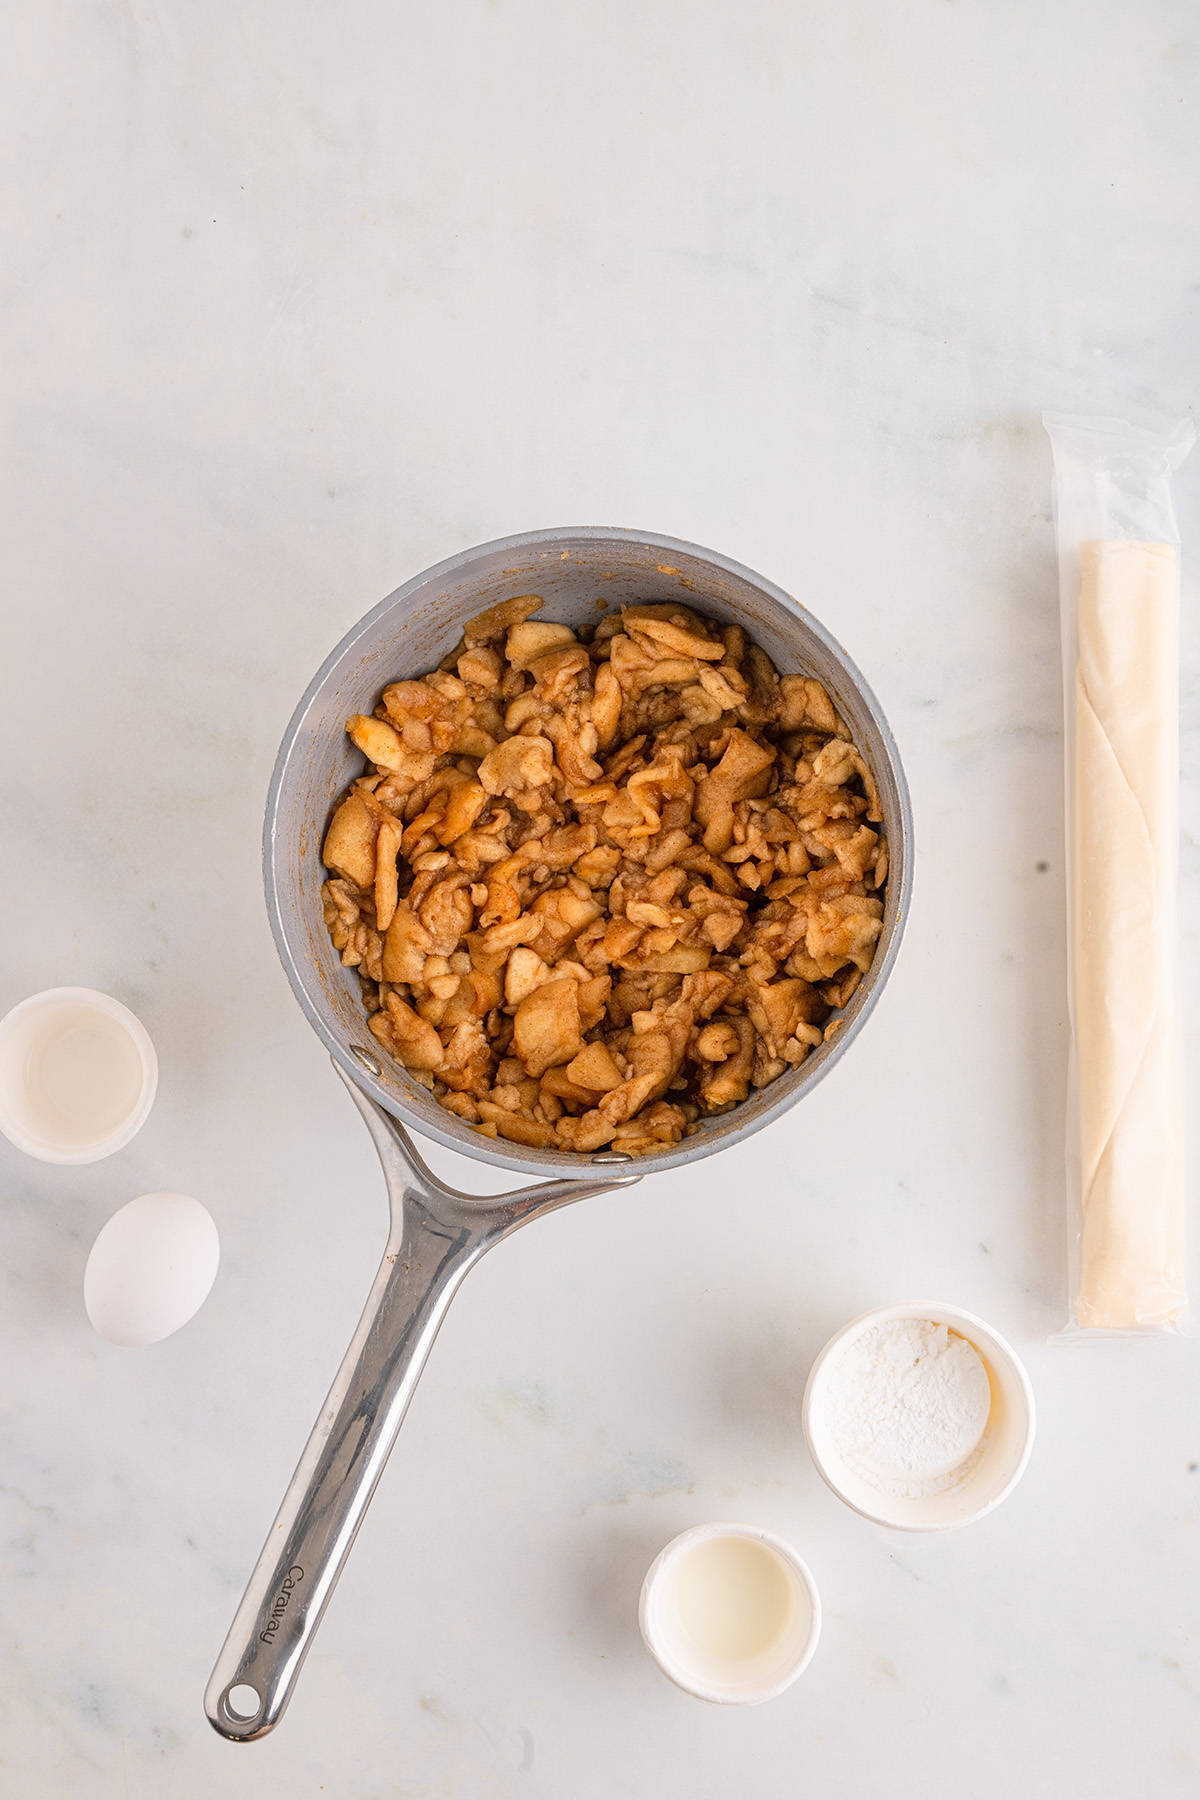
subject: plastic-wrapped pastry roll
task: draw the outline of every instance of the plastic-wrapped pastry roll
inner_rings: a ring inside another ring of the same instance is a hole
[[[1181,1107],[1174,950],[1178,780],[1178,555],[1171,544],[1109,540],[1081,545],[1076,676],[1072,908],[1073,1005],[1078,1071],[1082,1237],[1077,1317],[1080,1325],[1119,1328],[1170,1323],[1184,1304],[1184,1222]]]
[[[1054,443],[1066,702],[1070,985],[1072,1056],[1068,1157],[1075,1199],[1072,1229],[1072,1324],[1086,1329],[1147,1331],[1174,1328],[1186,1306],[1185,1221],[1176,975],[1178,784],[1179,552],[1168,482],[1193,440],[1190,426],[1155,432],[1108,420],[1046,419]]]

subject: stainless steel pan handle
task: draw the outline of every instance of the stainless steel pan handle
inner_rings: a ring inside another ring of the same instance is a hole
[[[355,1333],[265,1543],[206,1689],[204,1710],[216,1730],[230,1741],[252,1741],[271,1731],[285,1710],[303,1662],[370,1501],[448,1305],[466,1273],[491,1245],[530,1219],[564,1204],[637,1181],[637,1175],[604,1171],[589,1179],[549,1182],[483,1201],[446,1186],[426,1167],[404,1129],[343,1076],[376,1144],[388,1183],[392,1219],[387,1246]]]

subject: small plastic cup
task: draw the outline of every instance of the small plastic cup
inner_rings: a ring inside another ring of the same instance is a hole
[[[646,1647],[662,1672],[681,1689],[699,1699],[718,1704],[759,1704],[780,1695],[810,1663],[820,1635],[821,1609],[815,1582],[806,1564],[783,1539],[751,1525],[709,1522],[687,1530],[670,1542],[649,1567],[641,1592],[638,1621]],[[771,1623],[767,1641],[755,1654],[733,1654],[721,1638],[729,1629],[729,1607],[736,1604],[736,1565],[732,1584],[728,1568],[716,1594],[710,1596],[710,1623],[716,1623],[717,1639],[695,1632],[680,1596],[692,1559],[721,1544],[756,1548],[767,1562],[768,1594],[761,1593],[762,1571],[748,1567],[747,1605],[769,1608]]]
[[[952,1528],[973,1522],[993,1511],[1012,1491],[1027,1467],[1035,1435],[1035,1404],[1029,1377],[1012,1347],[982,1319],[961,1309],[939,1303],[902,1304],[874,1310],[848,1323],[827,1342],[811,1368],[803,1398],[802,1421],[804,1435],[818,1472],[835,1494],[860,1515],[880,1525],[915,1532]],[[935,1494],[901,1496],[884,1493],[844,1459],[827,1426],[827,1397],[836,1378],[839,1356],[853,1340],[878,1325],[905,1319],[928,1320],[945,1326],[971,1344],[985,1363],[991,1390],[991,1408],[981,1447],[959,1483]]]
[[[148,1032],[132,1012],[107,994],[86,988],[62,987],[39,992],[25,999],[0,1020],[0,1130],[18,1149],[45,1162],[83,1165],[103,1159],[128,1144],[145,1122],[157,1091],[157,1057]]]

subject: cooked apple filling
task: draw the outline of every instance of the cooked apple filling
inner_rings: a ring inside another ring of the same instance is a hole
[[[673,1144],[799,1063],[830,1033],[872,959],[882,923],[888,852],[874,779],[819,680],[778,671],[738,625],[722,626],[678,604],[630,605],[582,631],[533,618],[542,601],[522,595],[480,613],[437,671],[386,686],[373,714],[352,716],[346,728],[370,765],[337,805],[323,843],[325,920],[344,963],[358,970],[372,1034],[445,1108],[487,1135],[538,1148],[647,1154]]]

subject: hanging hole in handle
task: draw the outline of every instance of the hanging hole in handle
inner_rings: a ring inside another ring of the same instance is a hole
[[[222,1699],[222,1707],[228,1719],[235,1724],[242,1724],[252,1721],[261,1710],[262,1702],[258,1691],[248,1683],[240,1683],[233,1686],[227,1690]]]
[[[378,1079],[382,1076],[382,1067],[378,1060],[370,1051],[359,1045],[351,1045],[352,1053],[369,1074]]]

